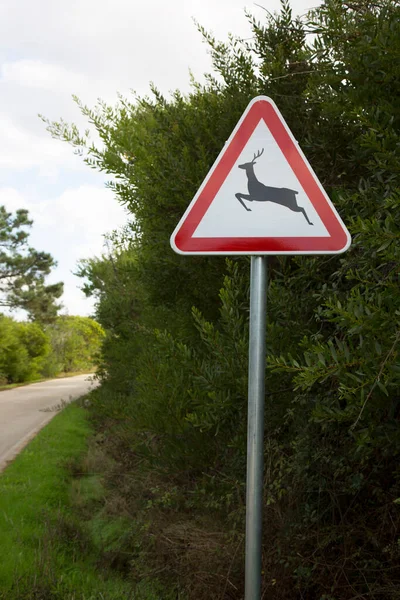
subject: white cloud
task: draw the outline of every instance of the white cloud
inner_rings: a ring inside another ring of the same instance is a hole
[[[72,0],[65,2],[50,0],[1,0],[0,10],[0,201],[10,210],[28,208],[35,222],[32,231],[32,245],[52,253],[60,264],[53,278],[65,280],[65,303],[70,313],[86,313],[90,304],[76,288],[79,281],[70,274],[79,258],[101,253],[103,248],[103,234],[124,222],[126,217],[109,190],[103,188],[103,175],[90,171],[67,145],[51,138],[37,115],[41,113],[53,121],[60,118],[84,128],[88,124],[72,101],[71,94],[77,94],[90,107],[100,98],[113,105],[119,92],[127,96],[132,88],[140,95],[148,94],[150,80],[164,93],[177,88],[184,92],[189,90],[189,68],[199,80],[205,72],[210,71],[210,58],[192,21],[192,16],[219,39],[226,39],[228,32],[248,38],[251,31],[244,15],[245,0],[154,0],[150,2],[118,0]],[[292,0],[293,9],[299,13],[317,4],[317,0]],[[246,6],[263,22],[266,11],[250,1]],[[279,10],[279,0],[268,0],[266,7],[269,11]]]
[[[19,208],[26,208],[34,222],[30,235],[29,243],[37,249],[49,252],[56,260],[58,265],[51,274],[50,281],[65,281],[65,292],[62,301],[70,314],[88,314],[92,312],[93,301],[86,299],[79,288],[82,282],[71,273],[76,272],[77,262],[81,259],[101,255],[105,250],[103,235],[122,226],[128,221],[128,214],[113,196],[111,191],[103,187],[91,185],[83,185],[75,189],[69,189],[53,199],[38,202],[14,188],[0,188],[0,205],[4,204],[9,212],[13,212]]]
[[[92,253],[98,253],[101,248],[100,241],[103,234],[126,223],[127,219],[127,214],[114,197],[111,191],[103,187],[84,185],[76,189],[68,189],[55,199],[41,203],[38,216],[40,220],[50,226],[61,226],[63,235],[72,237],[80,240],[80,245],[90,246]]]
[[[59,314],[79,315],[86,316],[92,316],[94,312],[94,308],[95,300],[92,298],[86,298],[85,294],[77,287],[68,285],[63,287],[65,287],[65,292],[62,298],[63,306]]]
[[[4,205],[8,212],[14,212],[18,209],[25,208],[29,208],[29,204],[23,194],[16,189],[12,188],[0,188],[0,205]]]
[[[15,83],[21,86],[40,88],[49,91],[64,89],[69,93],[77,85],[87,87],[91,86],[83,74],[73,72],[60,65],[45,63],[39,60],[22,59],[12,62],[3,63],[0,74],[4,84]]]
[[[32,168],[39,168],[38,176],[53,177],[62,167],[81,171],[84,167],[81,159],[74,155],[72,151],[68,146],[50,138],[49,133],[43,138],[18,125],[6,114],[0,112],[0,169],[23,171]]]

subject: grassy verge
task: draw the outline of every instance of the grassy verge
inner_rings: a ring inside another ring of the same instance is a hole
[[[125,578],[107,568],[100,569],[103,531],[96,531],[97,543],[93,543],[93,533],[87,524],[90,520],[89,513],[95,506],[101,508],[103,492],[101,476],[88,470],[84,473],[77,472],[77,465],[82,465],[82,457],[87,455],[87,442],[92,433],[85,409],[74,402],[56,416],[26,448],[0,477],[0,600],[117,600],[121,599],[165,600],[168,596],[151,589],[145,582],[133,588]],[[86,512],[88,516],[87,523],[82,524],[82,515]],[[112,526],[117,528],[122,526],[118,522]]]

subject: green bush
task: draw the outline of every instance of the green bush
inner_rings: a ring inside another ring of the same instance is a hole
[[[49,338],[52,351],[46,366],[47,374],[63,372],[76,372],[91,369],[97,360],[104,335],[102,327],[95,321],[87,317],[75,316],[59,316],[54,323],[46,327],[46,332]]]
[[[0,316],[0,371],[3,380],[9,383],[16,383],[35,380],[40,378],[42,369],[46,359],[50,351],[50,345],[47,336],[37,323],[21,323],[14,321],[11,317]]]
[[[20,383],[36,380],[42,377],[54,377],[62,372],[75,372],[93,369],[98,359],[104,334],[102,327],[95,321],[87,317],[67,316],[58,317],[54,323],[44,326],[34,322],[18,322],[9,317],[0,314],[0,380],[6,383]]]

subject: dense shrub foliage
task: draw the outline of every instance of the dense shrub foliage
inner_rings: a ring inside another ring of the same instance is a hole
[[[45,377],[52,377],[62,373],[78,372],[93,369],[96,364],[104,334],[102,327],[95,321],[87,317],[71,316],[60,316],[52,323],[45,326],[29,322],[18,322],[11,318],[0,314],[0,383],[5,384],[32,381]]]
[[[104,332],[101,326],[94,320],[87,317],[62,315],[58,317],[57,320],[46,328],[46,333],[49,339],[51,348],[51,354],[48,358],[46,365],[47,374],[49,375],[61,372],[75,372],[87,370],[93,368],[99,356],[100,349],[104,336]]]
[[[252,39],[222,44],[205,33],[216,72],[184,98],[178,91],[167,99],[154,89],[151,98],[122,101],[115,109],[101,104],[93,111],[81,105],[82,111],[96,127],[105,147],[98,149],[65,122],[50,124],[51,133],[76,145],[86,156],[87,163],[114,176],[110,187],[132,213],[132,225],[111,239],[111,255],[81,263],[81,275],[87,278],[86,292],[97,296],[97,318],[107,331],[102,358],[103,385],[94,410],[111,432],[116,456],[124,462],[118,479],[140,533],[149,570],[172,573],[192,598],[242,598],[242,569],[246,425],[248,297],[249,260],[176,256],[169,247],[169,236],[250,99],[262,93],[274,99],[353,236],[352,249],[340,256],[275,257],[269,260],[265,461],[264,594],[269,598],[341,600],[400,597],[400,392],[399,343],[400,339],[399,242],[400,214],[400,7],[391,0],[326,1],[301,21],[294,18],[284,2],[281,13],[260,24],[251,18]],[[138,556],[136,541],[126,547],[133,560]]]
[[[20,323],[15,321],[11,318],[0,315],[0,383],[15,383],[34,380],[40,378],[41,373],[45,366],[46,359],[50,352],[50,346],[49,341],[46,335],[39,325],[35,323]]]

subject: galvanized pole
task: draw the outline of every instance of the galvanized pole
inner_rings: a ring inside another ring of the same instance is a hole
[[[250,302],[249,372],[248,391],[248,419],[247,464],[246,515],[245,600],[261,600],[262,513],[263,493],[263,453],[264,419],[265,369],[266,310],[267,280],[267,256],[251,256]]]

